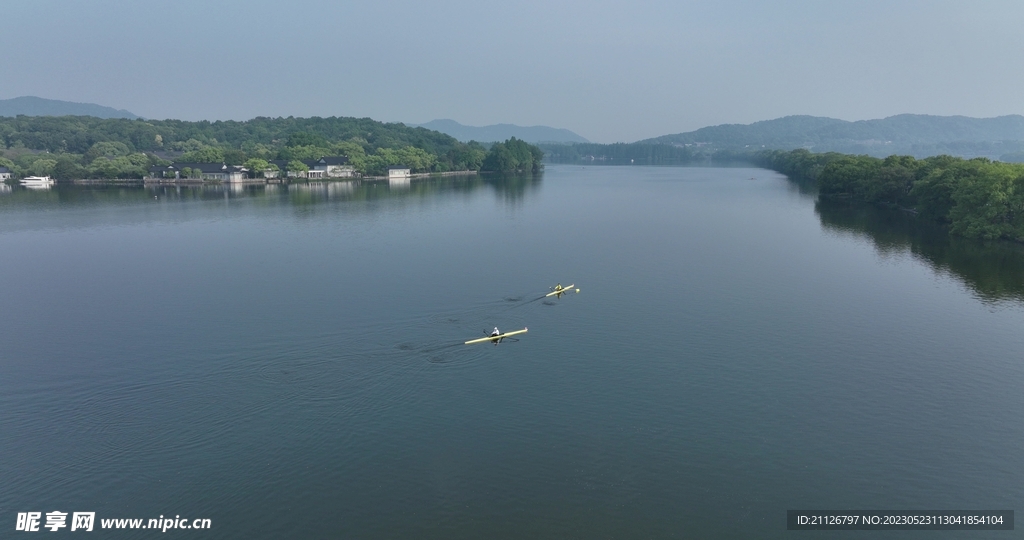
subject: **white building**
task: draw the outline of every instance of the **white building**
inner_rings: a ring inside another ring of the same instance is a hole
[[[325,156],[315,160],[300,160],[309,169],[305,172],[288,170],[288,160],[271,160],[270,163],[276,165],[280,171],[287,171],[287,177],[295,178],[300,177],[310,179],[341,178],[350,178],[355,176],[354,167],[348,164],[348,158],[344,156]],[[267,178],[275,178],[283,175],[279,172],[265,171],[263,175]]]
[[[387,170],[387,175],[389,180],[398,179],[406,179],[410,178],[411,174],[411,169],[407,167],[401,166],[390,166]]]
[[[241,166],[229,166],[223,163],[173,163],[165,167],[157,166],[150,168],[150,175],[154,178],[172,178],[177,179],[193,177],[198,177],[205,180],[228,182],[248,182],[248,170]]]
[[[355,173],[354,167],[348,164],[348,158],[343,156],[336,156],[328,157],[326,156],[307,164],[310,168],[310,175],[316,171],[321,173],[320,178],[334,178],[353,177]]]
[[[0,167],[0,181],[10,180],[12,178],[12,174],[8,167]]]

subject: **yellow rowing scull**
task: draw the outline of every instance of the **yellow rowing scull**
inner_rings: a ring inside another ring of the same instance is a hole
[[[560,295],[565,293],[572,292],[572,288],[576,285],[572,284],[566,287],[557,287],[551,292],[545,295],[545,297],[548,297],[556,295],[560,296]],[[579,292],[578,288],[575,292]]]
[[[526,333],[529,329],[525,328],[523,329],[504,333],[492,336],[466,341],[465,344],[472,344],[485,342],[498,341],[507,337],[524,333]]]

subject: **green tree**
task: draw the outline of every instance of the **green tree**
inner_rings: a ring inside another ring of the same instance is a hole
[[[265,159],[270,159],[276,154],[276,150],[266,144],[256,142],[251,140],[247,140],[241,144],[241,149],[247,156]]]
[[[40,176],[50,176],[58,162],[54,159],[38,159],[31,164],[30,171],[33,175]]]
[[[353,166],[356,170],[363,171],[365,163],[366,153],[362,145],[355,141],[348,140],[335,143],[331,148],[331,155],[346,156],[349,160],[349,164]]]
[[[86,152],[84,158],[90,163],[98,157],[114,158],[128,155],[132,151],[124,142],[109,141],[103,141],[95,144]]]
[[[84,178],[88,173],[86,169],[78,163],[78,160],[71,158],[63,158],[58,160],[52,171],[52,175],[55,179],[64,181]]]
[[[199,150],[207,146],[202,142],[193,138],[191,138],[185,141],[179,141],[175,142],[170,145],[171,149],[177,151],[185,152],[185,153]]]
[[[363,168],[361,172],[373,175],[383,175],[387,167],[398,166],[408,167],[414,172],[427,172],[432,171],[437,163],[437,156],[419,148],[407,146],[398,149],[388,148],[379,148],[374,154],[367,156],[362,160]]]
[[[113,179],[118,177],[119,169],[115,163],[107,157],[101,156],[92,161],[89,166],[88,169],[90,177],[104,179]]]
[[[821,194],[827,196],[851,197],[867,201],[870,192],[868,179],[876,177],[881,161],[867,156],[845,156],[826,165],[818,175],[817,180]]]
[[[484,159],[482,165],[482,170],[496,172],[538,172],[542,167],[543,152],[537,147],[513,137],[503,143],[495,143]]]
[[[250,177],[255,178],[263,177],[265,171],[269,169],[271,164],[266,160],[259,158],[251,158],[246,160],[243,166],[249,170]]]
[[[304,178],[309,169],[307,165],[302,162],[298,160],[291,160],[286,165],[286,169],[288,173],[293,173],[297,174],[299,178]]]
[[[331,149],[325,146],[305,145],[303,146],[288,146],[281,149],[278,153],[278,159],[290,161],[293,160],[313,160],[331,154]]]
[[[483,147],[474,141],[457,147],[449,151],[446,155],[447,161],[451,170],[480,170],[487,153]]]
[[[196,163],[223,163],[225,158],[223,150],[217,147],[209,146],[205,146],[199,149],[187,152],[178,158],[178,161]]]
[[[242,150],[236,149],[227,149],[223,151],[224,157],[223,162],[228,165],[242,165],[248,157]]]
[[[866,196],[866,200],[873,202],[886,202],[898,205],[909,201],[912,187],[915,180],[918,167],[917,161],[912,156],[891,156],[883,160],[877,171],[877,181],[873,183]]]
[[[931,220],[946,223],[950,222],[950,212],[955,204],[953,193],[957,186],[967,178],[979,175],[982,162],[978,161],[968,161],[948,156],[939,156],[926,160],[926,164],[930,170],[921,179],[916,182],[911,190],[911,194],[916,200],[919,213],[924,217]]]
[[[305,132],[297,132],[290,135],[286,144],[287,147],[296,147],[305,146],[326,147],[329,145],[324,137],[316,134]]]
[[[957,183],[952,192],[953,206],[950,211],[951,232],[972,238],[993,239],[1003,238],[1024,240],[1024,209],[1020,205],[1020,197],[1015,195],[1015,188],[1022,182],[1012,168],[986,164],[981,167],[980,174],[969,177]]]
[[[144,156],[142,160],[138,159],[138,153],[134,156],[125,156],[112,159],[111,163],[115,170],[115,178],[142,178],[145,174],[145,170],[144,163],[146,163]]]

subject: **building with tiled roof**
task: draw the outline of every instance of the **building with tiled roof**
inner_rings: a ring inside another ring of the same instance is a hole
[[[155,178],[171,178],[175,179],[190,178],[199,178],[203,180],[230,182],[244,182],[248,177],[248,169],[238,165],[229,166],[223,163],[198,163],[176,162],[166,166],[156,166],[149,168],[150,175]]]

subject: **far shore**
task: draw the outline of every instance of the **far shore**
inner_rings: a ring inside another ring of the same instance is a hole
[[[89,179],[57,180],[56,184],[69,185],[119,185],[124,186],[147,185],[252,185],[292,183],[301,184],[327,182],[408,180],[441,177],[478,175],[480,171],[470,170],[441,172],[417,173],[392,179],[386,176],[362,176],[307,179],[285,178],[260,178],[246,179],[240,182],[227,182],[218,180],[188,179],[137,178],[131,179]],[[17,180],[9,180],[13,184],[17,184]]]

